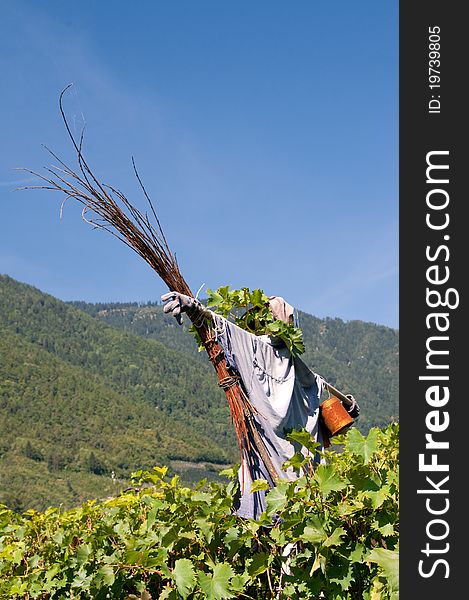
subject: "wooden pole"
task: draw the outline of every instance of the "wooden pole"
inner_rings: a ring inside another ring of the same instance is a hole
[[[264,441],[258,431],[253,411],[249,409],[250,402],[241,386],[233,377],[228,370],[223,350],[217,341],[213,339],[211,329],[204,320],[200,324],[200,314],[188,310],[187,314],[198,332],[208,356],[216,372],[220,387],[224,389],[230,408],[236,409],[231,411],[235,427],[240,424],[236,422],[236,414],[243,417],[245,434],[240,436],[237,429],[238,440],[242,439],[247,445],[241,448],[242,454],[247,454],[246,459],[250,458],[248,454],[251,449],[249,443],[252,437],[253,448],[262,460],[274,484],[280,478],[273,464]],[[193,297],[187,285],[187,290],[181,292]],[[240,408],[238,412],[233,404]]]
[[[332,394],[338,398],[344,404],[349,408],[352,406],[353,402],[344,394],[339,390],[327,382],[325,382],[325,388]]]

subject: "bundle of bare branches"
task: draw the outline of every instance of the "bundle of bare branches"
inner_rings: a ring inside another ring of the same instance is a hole
[[[83,155],[83,131],[78,141],[72,133],[63,108],[63,96],[69,86],[60,93],[59,104],[60,112],[76,155],[78,170],[72,169],[47,147],[47,151],[58,161],[59,165],[46,168],[44,175],[27,169],[23,169],[43,181],[41,185],[27,186],[20,189],[37,189],[59,191],[65,196],[61,206],[61,212],[65,202],[71,198],[83,205],[82,218],[95,228],[107,231],[116,237],[143,258],[171,290],[194,297],[180,270],[175,255],[171,252],[153,204],[139,176],[133,158],[132,162],[135,174],[149,207],[151,217],[134,207],[123,193],[109,184],[103,184],[97,179]],[[259,434],[254,416],[255,410],[245,393],[236,376],[228,370],[223,352],[214,335],[212,324],[207,319],[194,318],[189,315],[200,337],[218,377],[218,383],[225,392],[240,448],[241,456],[250,465],[253,460],[253,453],[257,453],[264,463],[274,482],[277,475],[262,439]]]

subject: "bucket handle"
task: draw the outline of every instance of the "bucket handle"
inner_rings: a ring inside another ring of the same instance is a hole
[[[349,408],[352,406],[353,402],[344,394],[336,388],[327,382],[324,382],[324,387],[331,393],[338,398],[344,404]]]

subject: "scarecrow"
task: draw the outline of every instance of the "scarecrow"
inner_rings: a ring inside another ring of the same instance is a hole
[[[199,301],[187,295],[172,291],[162,296],[164,312],[173,315],[181,325],[181,313],[186,313],[193,323],[206,322],[223,352],[233,383],[238,383],[244,396],[243,401],[251,405],[250,417],[257,435],[251,438],[251,444],[245,448],[238,474],[240,493],[235,505],[236,512],[239,516],[258,520],[266,505],[267,490],[250,492],[251,483],[258,479],[265,479],[272,488],[279,478],[295,479],[297,475],[292,467],[283,470],[282,465],[298,451],[306,455],[310,452],[295,442],[286,440],[286,432],[305,428],[319,445],[318,451],[328,446],[331,433],[321,417],[320,400],[323,390],[330,385],[321,376],[314,373],[287,346],[280,337],[251,333],[207,308]],[[294,308],[281,297],[270,296],[268,302],[273,318],[294,325]],[[351,394],[345,397],[347,409],[341,417],[340,430],[347,428],[359,414],[359,406]],[[313,458],[316,462],[322,460],[318,452]]]
[[[285,471],[281,467],[299,448],[285,439],[285,431],[305,427],[319,444],[319,448],[328,447],[328,438],[352,423],[360,409],[351,395],[345,395],[307,368],[276,336],[251,334],[212,311],[208,310],[195,297],[180,270],[175,254],[170,249],[154,206],[141,181],[132,158],[135,175],[149,207],[149,212],[143,212],[132,204],[118,188],[101,182],[92,170],[83,154],[83,132],[79,139],[73,135],[62,105],[63,96],[69,86],[60,93],[59,106],[64,124],[76,154],[77,167],[70,167],[49,149],[48,150],[58,163],[45,169],[43,174],[23,169],[42,180],[40,184],[23,188],[57,191],[64,196],[63,204],[71,198],[83,206],[82,218],[96,229],[106,230],[143,258],[171,290],[161,298],[167,302],[164,311],[172,314],[180,321],[181,313],[186,313],[215,370],[219,386],[224,390],[241,452],[240,491],[237,514],[257,519],[265,507],[266,490],[250,494],[250,482],[260,478],[265,479],[272,488],[279,478],[295,479],[296,475],[290,468]],[[293,308],[280,297],[270,297],[269,305],[274,317],[281,322],[289,323],[293,319]],[[333,424],[323,427],[320,416],[325,417],[328,402],[334,402],[345,414],[345,422],[341,415],[338,420],[333,410],[328,410]],[[320,405],[320,398],[324,388],[335,396]]]

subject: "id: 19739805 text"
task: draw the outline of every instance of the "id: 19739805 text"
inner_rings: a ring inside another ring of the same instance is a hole
[[[441,47],[440,40],[440,26],[433,26],[428,28],[428,85],[430,92],[430,98],[428,104],[428,112],[431,114],[439,114],[441,109],[440,82],[441,70],[440,72],[441,59],[441,55],[440,51]]]

